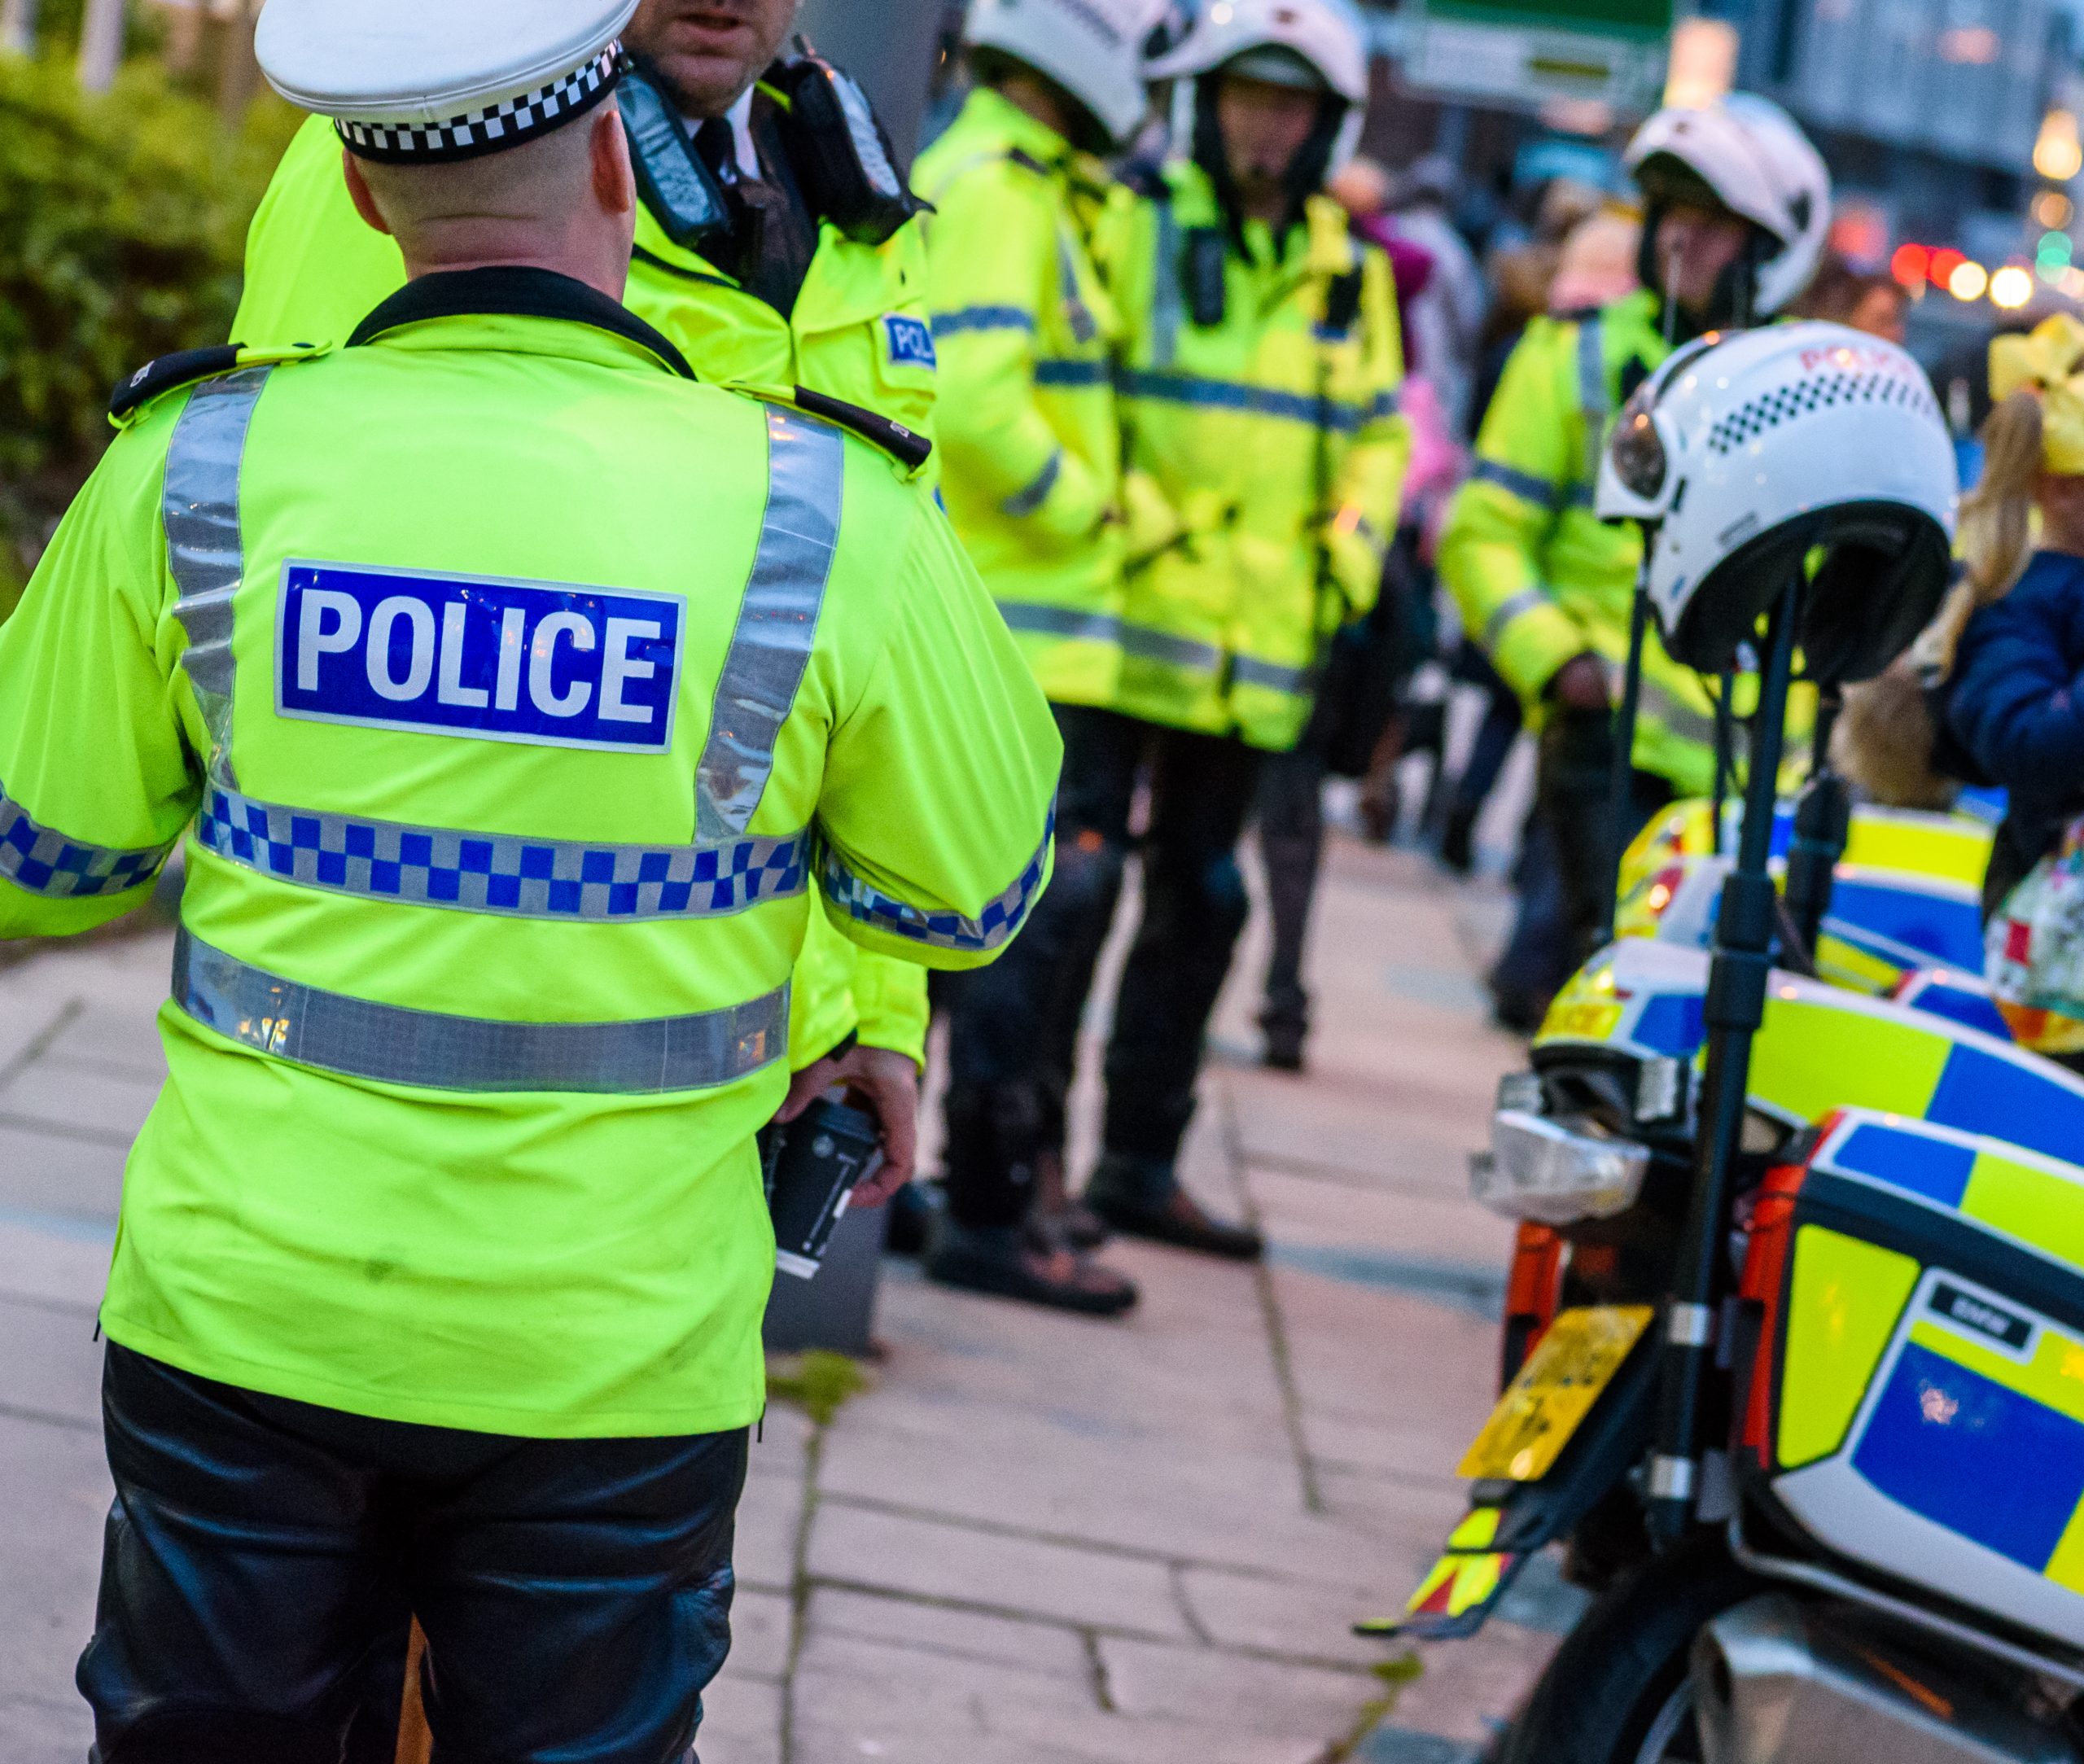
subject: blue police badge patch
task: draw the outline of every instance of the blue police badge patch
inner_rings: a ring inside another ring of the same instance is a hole
[[[882,322],[890,362],[895,365],[913,365],[931,370],[937,370],[937,357],[930,327],[924,319],[892,313],[883,316]]]
[[[283,565],[276,641],[276,710],[286,717],[541,745],[640,752],[670,750],[681,649],[683,600],[672,595],[291,561]]]

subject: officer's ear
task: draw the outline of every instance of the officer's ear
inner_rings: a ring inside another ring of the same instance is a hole
[[[369,226],[383,234],[392,234],[392,229],[383,215],[368,185],[360,164],[352,153],[344,148],[342,155],[345,182],[357,213]]]
[[[592,125],[589,147],[593,193],[605,212],[616,217],[633,212],[637,198],[635,175],[618,105],[611,103],[598,107]]]

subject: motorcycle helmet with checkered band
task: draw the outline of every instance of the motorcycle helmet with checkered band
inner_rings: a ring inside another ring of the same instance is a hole
[[[1710,673],[1730,667],[1766,612],[1797,575],[1806,581],[1799,638],[1809,677],[1833,683],[1872,677],[1903,650],[1937,611],[1948,579],[1959,488],[1951,439],[1924,372],[1902,348],[1839,325],[1806,322],[1704,337],[1676,353],[1631,397],[1614,426],[1602,460],[1595,506],[1601,518],[1641,522],[1648,549],[1647,590],[1669,653],[1683,664]]]

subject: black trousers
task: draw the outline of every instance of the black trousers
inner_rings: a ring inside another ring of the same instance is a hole
[[[943,990],[950,1020],[947,1178],[951,1215],[959,1223],[982,1228],[1018,1224],[1031,1203],[1035,1162],[1062,1146],[1066,1101],[1075,1072],[1078,1026],[1120,894],[1139,784],[1149,789],[1149,825],[1141,843],[1143,913],[1122,981],[1106,1062],[1105,1149],[1160,1160],[1173,1158],[1191,1118],[1206,1027],[1250,908],[1235,851],[1252,804],[1261,756],[1239,741],[1165,729],[1105,709],[1057,706],[1066,751],[1057,809],[1054,876],[1020,935],[991,967],[954,977]]]
[[[1305,1032],[1309,1026],[1311,997],[1303,978],[1308,926],[1320,870],[1325,834],[1322,798],[1327,768],[1322,752],[1307,744],[1288,753],[1265,756],[1258,802],[1258,839],[1266,874],[1271,939],[1262,1016],[1263,1024]]]
[[[100,1764],[336,1764],[373,1673],[396,1667],[409,1612],[427,1634],[422,1695],[442,1764],[691,1764],[701,1695],[728,1652],[733,1515],[747,1464],[745,1431],[672,1438],[536,1440],[376,1420],[204,1381],[112,1343],[103,1371],[103,1423],[116,1497],[107,1524],[95,1629],[77,1675],[94,1714]]]
[[[1613,717],[1607,713],[1557,710],[1543,728],[1538,754],[1536,802],[1552,848],[1562,906],[1562,932],[1567,941],[1561,967],[1566,974],[1582,965],[1596,947],[1608,914],[1613,882],[1613,860],[1622,842],[1631,838],[1675,794],[1668,781],[1639,770],[1632,771],[1621,825],[1617,825],[1612,795],[1612,771],[1616,738]]]

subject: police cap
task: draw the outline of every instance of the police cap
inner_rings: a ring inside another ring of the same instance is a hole
[[[293,103],[332,118],[345,146],[360,157],[392,163],[431,164],[462,160],[521,144],[585,113],[614,90],[623,63],[619,36],[638,0],[268,0],[256,28],[256,55],[270,85]]]

